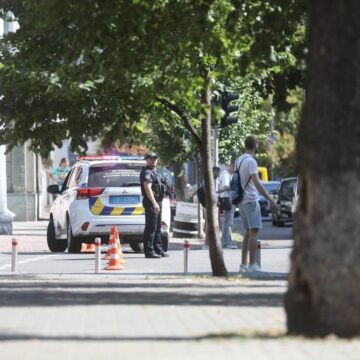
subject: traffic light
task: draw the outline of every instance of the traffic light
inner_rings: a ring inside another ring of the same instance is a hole
[[[223,110],[225,114],[224,115],[221,119],[220,126],[220,128],[223,128],[229,125],[236,123],[238,120],[236,117],[230,116],[230,114],[239,110],[239,106],[237,105],[232,105],[231,102],[235,100],[239,99],[239,94],[234,92],[224,91],[221,95],[221,105]]]
[[[221,106],[221,95],[218,91],[214,91],[211,96],[211,125],[214,129],[215,126],[218,126],[217,123],[216,108]]]

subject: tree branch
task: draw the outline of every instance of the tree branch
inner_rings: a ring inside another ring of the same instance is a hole
[[[180,117],[183,122],[186,129],[190,131],[190,132],[194,138],[196,143],[200,147],[201,143],[201,139],[191,121],[189,116],[184,113],[179,107],[172,103],[168,100],[163,98],[157,98],[159,97],[155,98],[163,105],[175,113]]]

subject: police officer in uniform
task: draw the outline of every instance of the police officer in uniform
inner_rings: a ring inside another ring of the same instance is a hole
[[[144,243],[144,252],[146,258],[157,258],[170,256],[164,252],[162,248],[161,231],[161,210],[164,193],[164,187],[161,181],[161,179],[156,169],[158,158],[155,153],[149,153],[144,157],[148,165],[141,171],[140,176],[141,189],[143,197],[143,205],[145,209],[145,218]]]

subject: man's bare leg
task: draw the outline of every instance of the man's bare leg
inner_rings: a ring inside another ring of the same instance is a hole
[[[249,243],[248,245],[249,251],[250,265],[252,265],[256,263],[256,250],[258,235],[258,229],[250,229],[249,232]]]
[[[248,262],[249,244],[249,239],[250,235],[249,230],[246,230],[245,234],[243,238],[242,245],[242,260],[241,265],[242,265],[246,266]]]

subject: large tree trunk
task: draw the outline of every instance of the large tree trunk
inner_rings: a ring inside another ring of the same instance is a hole
[[[314,336],[322,336],[332,333],[346,337],[360,334],[360,188],[360,45],[360,2],[356,0],[314,0],[309,2],[308,25],[309,54],[307,66],[306,100],[298,138],[299,173],[302,180],[299,207],[295,223],[295,241],[288,290],[285,302],[288,319],[288,329],[290,333]]]
[[[222,249],[219,237],[219,231],[217,223],[215,208],[216,204],[216,200],[214,194],[214,183],[211,158],[211,103],[209,83],[209,73],[207,73],[205,77],[205,83],[204,92],[202,98],[202,102],[205,110],[205,114],[202,119],[202,132],[201,136],[202,140],[200,149],[204,180],[204,184],[206,203],[206,235],[209,240],[209,247],[212,270],[214,276],[227,276],[227,270],[224,262]]]

